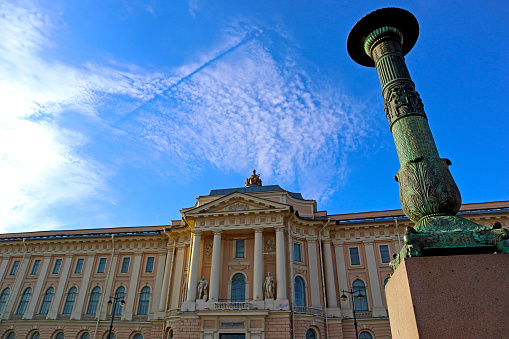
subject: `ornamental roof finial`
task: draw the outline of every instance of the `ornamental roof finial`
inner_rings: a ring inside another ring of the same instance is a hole
[[[259,174],[256,174],[256,170],[254,168],[253,173],[250,177],[246,179],[245,186],[257,185],[262,186],[262,181]]]

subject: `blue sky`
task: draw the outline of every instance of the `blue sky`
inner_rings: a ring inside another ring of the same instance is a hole
[[[167,224],[180,217],[179,209],[194,205],[196,196],[208,194],[211,189],[240,187],[255,167],[266,184],[275,184],[318,201],[319,209],[326,209],[331,214],[400,208],[397,183],[392,179],[400,167],[384,112],[379,81],[375,70],[355,64],[346,53],[346,37],[357,20],[374,9],[393,6],[410,10],[420,22],[420,37],[406,60],[421,97],[441,156],[453,160],[451,170],[466,203],[509,200],[509,145],[507,41],[509,5],[503,1],[200,1],[85,1],[44,0],[40,1],[5,1],[0,4],[0,95],[2,111],[0,118],[0,232]]]

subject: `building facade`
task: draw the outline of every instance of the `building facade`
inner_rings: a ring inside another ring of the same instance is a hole
[[[125,339],[184,338],[220,339],[325,338],[355,338],[353,314],[355,310],[360,338],[391,338],[384,288],[392,272],[388,265],[393,254],[401,249],[405,227],[413,224],[399,210],[333,215],[317,210],[316,201],[303,199],[300,194],[289,192],[276,185],[265,186],[248,180],[246,187],[211,191],[209,195],[198,197],[195,206],[181,210],[183,220],[173,221],[171,225],[158,226],[4,234],[0,236],[0,339],[69,339],[107,338],[114,307],[113,338]],[[509,201],[463,205],[460,215],[484,225],[500,222],[503,227],[509,227]],[[344,290],[364,295],[361,301]],[[117,302],[107,303],[111,296],[117,296]]]

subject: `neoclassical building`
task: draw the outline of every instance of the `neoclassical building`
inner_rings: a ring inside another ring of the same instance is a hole
[[[326,338],[355,339],[353,312],[354,306],[360,338],[391,338],[384,288],[392,272],[388,265],[391,258],[402,246],[404,229],[412,223],[398,210],[345,214],[329,214],[325,211],[318,211],[316,201],[304,199],[301,194],[289,192],[276,185],[263,186],[257,175],[253,174],[246,182],[246,187],[214,190],[207,195],[198,197],[195,207],[181,209],[182,219],[165,226],[132,227],[6,234],[0,235],[0,339],[107,339],[114,307],[113,338],[123,339],[188,338],[219,339]],[[509,201],[463,205],[460,215],[485,225],[500,222],[503,227],[509,227]],[[118,297],[116,302],[108,303],[112,296]],[[352,295],[342,291],[358,291]],[[352,297],[361,294],[363,298]]]

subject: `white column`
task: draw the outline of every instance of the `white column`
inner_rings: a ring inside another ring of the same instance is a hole
[[[102,290],[102,295],[100,299],[101,306],[99,304],[100,314],[100,320],[106,320],[108,310],[107,303],[108,298],[112,295],[111,291],[114,277],[116,272],[117,263],[118,259],[118,253],[114,253],[112,257],[111,256],[111,261],[108,267],[108,278],[104,290]],[[100,261],[100,256],[99,259]]]
[[[198,277],[199,261],[201,237],[201,232],[195,232],[193,239],[193,247],[192,249],[189,278],[187,294],[187,301],[196,301],[197,287]]]
[[[221,265],[221,231],[217,231],[219,232],[214,232],[213,249],[212,254],[212,258],[209,291],[209,301],[217,301],[219,298],[220,287]]]
[[[127,295],[127,299],[125,299],[126,304],[123,309],[122,314],[122,320],[132,320],[133,314],[134,305],[136,302],[135,298],[137,294],[138,289],[137,284],[141,266],[142,260],[142,254],[143,253],[139,252],[135,254],[133,266],[131,273],[128,292]]]
[[[343,293],[340,291],[345,290],[349,291],[350,289],[347,278],[345,259],[344,252],[344,247],[342,243],[341,244],[333,243],[335,245],[336,263],[337,267],[338,281],[340,293]],[[341,308],[347,311],[345,315],[349,315],[351,312],[350,303],[348,299],[345,301],[341,301]]]
[[[322,307],[320,297],[320,290],[322,289],[319,278],[320,278],[318,269],[320,265],[317,254],[316,240],[307,240],[308,254],[308,266],[310,278],[308,291],[310,291],[311,297],[311,307]]]
[[[14,305],[23,282],[28,265],[30,261],[30,254],[27,254],[21,264],[16,274],[15,283],[12,287],[10,295],[7,303],[2,314],[2,319],[9,319],[12,311],[13,311]],[[15,259],[18,260],[20,259]]]
[[[4,275],[6,271],[7,265],[9,261],[10,256],[4,256],[2,262],[0,266],[0,281],[3,280]]]
[[[254,254],[254,266],[253,289],[253,300],[264,300],[263,286],[264,278],[264,271],[263,248],[263,229],[255,229]]]
[[[165,274],[165,266],[167,258],[167,251],[165,250],[160,252],[159,251],[159,255],[157,268],[155,284],[153,294],[150,298],[153,298],[152,307],[152,312],[156,312],[159,310],[159,306],[156,300],[164,300],[161,297],[161,293],[163,282],[163,278]]]
[[[39,274],[35,288],[28,306],[26,311],[23,317],[25,319],[32,319],[35,312],[35,308],[39,298],[43,285],[46,280],[46,276],[51,259],[51,255],[49,255],[44,258],[42,265],[40,269]]]
[[[176,250],[174,268],[174,277],[172,281],[170,300],[171,300],[170,305],[170,309],[178,309],[180,305],[179,304],[182,288],[182,279],[184,268],[184,259],[185,247],[183,244],[179,244]]]
[[[171,263],[173,259],[173,255],[172,248],[167,247],[167,250],[165,267],[163,280],[161,298],[159,303],[159,307],[158,311],[161,312],[166,312],[165,308],[168,297],[168,291],[170,279],[170,275]]]
[[[62,301],[62,297],[64,294],[64,289],[67,283],[67,278],[69,274],[69,269],[71,266],[72,254],[65,256],[64,264],[62,270],[60,274],[60,279],[58,279],[58,285],[55,294],[51,303],[51,307],[45,319],[57,319],[58,309],[60,306],[60,301]]]
[[[284,228],[277,228],[276,231],[276,278],[277,300],[283,300],[287,299],[286,266],[285,246],[284,235]]]
[[[78,295],[77,302],[71,315],[70,320],[80,320],[81,318],[86,298],[89,292],[88,288],[90,279],[92,275],[92,271],[94,264],[94,254],[90,254],[87,258],[85,264],[82,283],[80,288],[78,291]]]
[[[72,259],[72,255],[66,255],[58,284],[53,300],[51,304],[51,307],[46,318],[47,319],[56,319],[61,300],[64,293],[64,289],[66,286],[66,284]]]
[[[326,238],[323,242],[323,249],[325,277],[327,297],[327,308],[337,308],[337,300],[335,284],[333,264],[331,246],[331,240]]]
[[[371,292],[373,300],[373,308],[372,312],[374,317],[378,317],[387,316],[387,312],[383,304],[379,278],[378,276],[377,263],[374,252],[373,241],[367,241],[369,242],[364,242],[366,254],[367,265]]]

